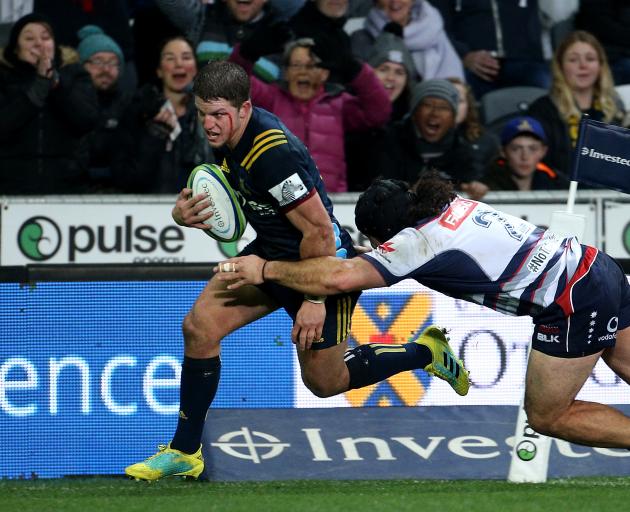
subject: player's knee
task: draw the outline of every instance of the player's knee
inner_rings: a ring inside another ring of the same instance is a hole
[[[554,436],[559,430],[559,416],[558,411],[546,411],[538,409],[532,404],[525,403],[525,409],[529,426],[538,433],[543,435]]]
[[[185,347],[187,353],[202,351],[206,351],[214,348],[219,345],[220,340],[213,332],[212,326],[205,323],[201,324],[197,320],[195,315],[191,310],[185,317],[182,324],[182,330],[184,339]]]
[[[317,375],[309,374],[303,371],[302,378],[304,384],[313,394],[319,398],[327,398],[335,395],[339,393],[338,386],[328,379],[318,378]]]

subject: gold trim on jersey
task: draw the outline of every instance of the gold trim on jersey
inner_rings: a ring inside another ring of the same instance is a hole
[[[256,136],[253,141],[254,145],[241,163],[242,168],[243,166],[248,172],[255,161],[259,158],[261,154],[275,146],[288,143],[286,136],[282,130],[276,129],[271,129],[263,132]]]

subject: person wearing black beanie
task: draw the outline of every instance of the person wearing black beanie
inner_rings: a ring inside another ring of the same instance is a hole
[[[54,43],[54,32],[47,18],[37,13],[32,13],[24,16],[15,22],[11,29],[8,41],[3,51],[3,59],[14,65],[18,64],[19,60],[25,60],[18,57],[18,39],[24,28],[29,24],[35,24],[44,27],[49,34],[53,49],[51,57],[53,67],[58,68],[61,63],[61,53],[58,47]]]
[[[53,28],[45,17],[37,13],[32,13],[21,18],[14,24],[0,62],[0,117],[3,121],[0,125],[0,190],[6,194],[26,194],[30,195],[83,192],[84,174],[76,154],[80,138],[91,129],[97,118],[95,93],[87,74],[78,64],[64,66],[59,48],[55,41]]]

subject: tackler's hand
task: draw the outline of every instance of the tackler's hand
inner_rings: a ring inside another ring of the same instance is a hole
[[[181,226],[192,227],[206,230],[211,227],[203,222],[211,218],[213,214],[211,211],[204,213],[201,212],[209,206],[210,202],[206,194],[199,194],[193,197],[191,188],[183,188],[178,196],[174,207],[172,211],[172,216],[175,222]]]
[[[244,256],[232,258],[219,263],[213,270],[218,280],[230,282],[227,288],[231,290],[236,289],[248,284],[255,285],[264,283],[264,268],[267,261],[255,255]]]

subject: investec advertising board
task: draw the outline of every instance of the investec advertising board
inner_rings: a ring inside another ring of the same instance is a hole
[[[80,264],[101,263],[142,263],[215,262],[234,255],[256,236],[250,225],[238,242],[223,244],[217,242],[198,230],[180,227],[171,219],[172,197],[163,197],[150,202],[134,203],[104,196],[100,202],[79,202],[70,198],[56,204],[53,200],[25,202],[12,199],[4,202],[0,215],[0,265],[23,265],[35,263],[59,264],[76,263]],[[498,208],[542,226],[547,226],[552,212],[564,208],[563,204],[502,204],[494,205]],[[365,239],[357,231],[354,222],[354,203],[340,203],[335,206],[335,213],[341,224],[349,230],[356,244],[365,244]],[[597,240],[597,217],[591,205],[577,204],[575,212],[586,215],[588,219],[584,243],[595,244]]]
[[[446,383],[421,371],[404,372],[378,384],[327,399],[316,399],[302,384],[294,347],[290,341],[291,321],[281,310],[230,335],[222,343],[222,377],[205,432],[204,449],[210,478],[217,480],[283,478],[390,478],[397,476],[437,478],[505,478],[510,455],[509,437],[514,433],[517,408],[521,398],[531,324],[528,318],[507,317],[472,304],[454,300],[407,281],[391,288],[368,291],[361,296],[350,330],[349,346],[371,342],[399,343],[431,323],[449,327],[452,347],[471,372],[472,387],[467,397],[457,396]],[[0,477],[30,476],[51,477],[72,474],[120,474],[123,468],[155,451],[155,445],[170,440],[178,418],[178,391],[182,353],[181,320],[206,283],[200,281],[35,283],[31,286],[0,282],[0,446],[12,447],[0,459]],[[560,444],[563,476],[572,471],[624,473],[614,463],[630,452],[599,451]],[[579,395],[580,399],[627,405],[628,388],[600,362]],[[72,457],[53,457],[49,455],[67,452],[71,446]],[[594,469],[587,463],[599,460]]]

